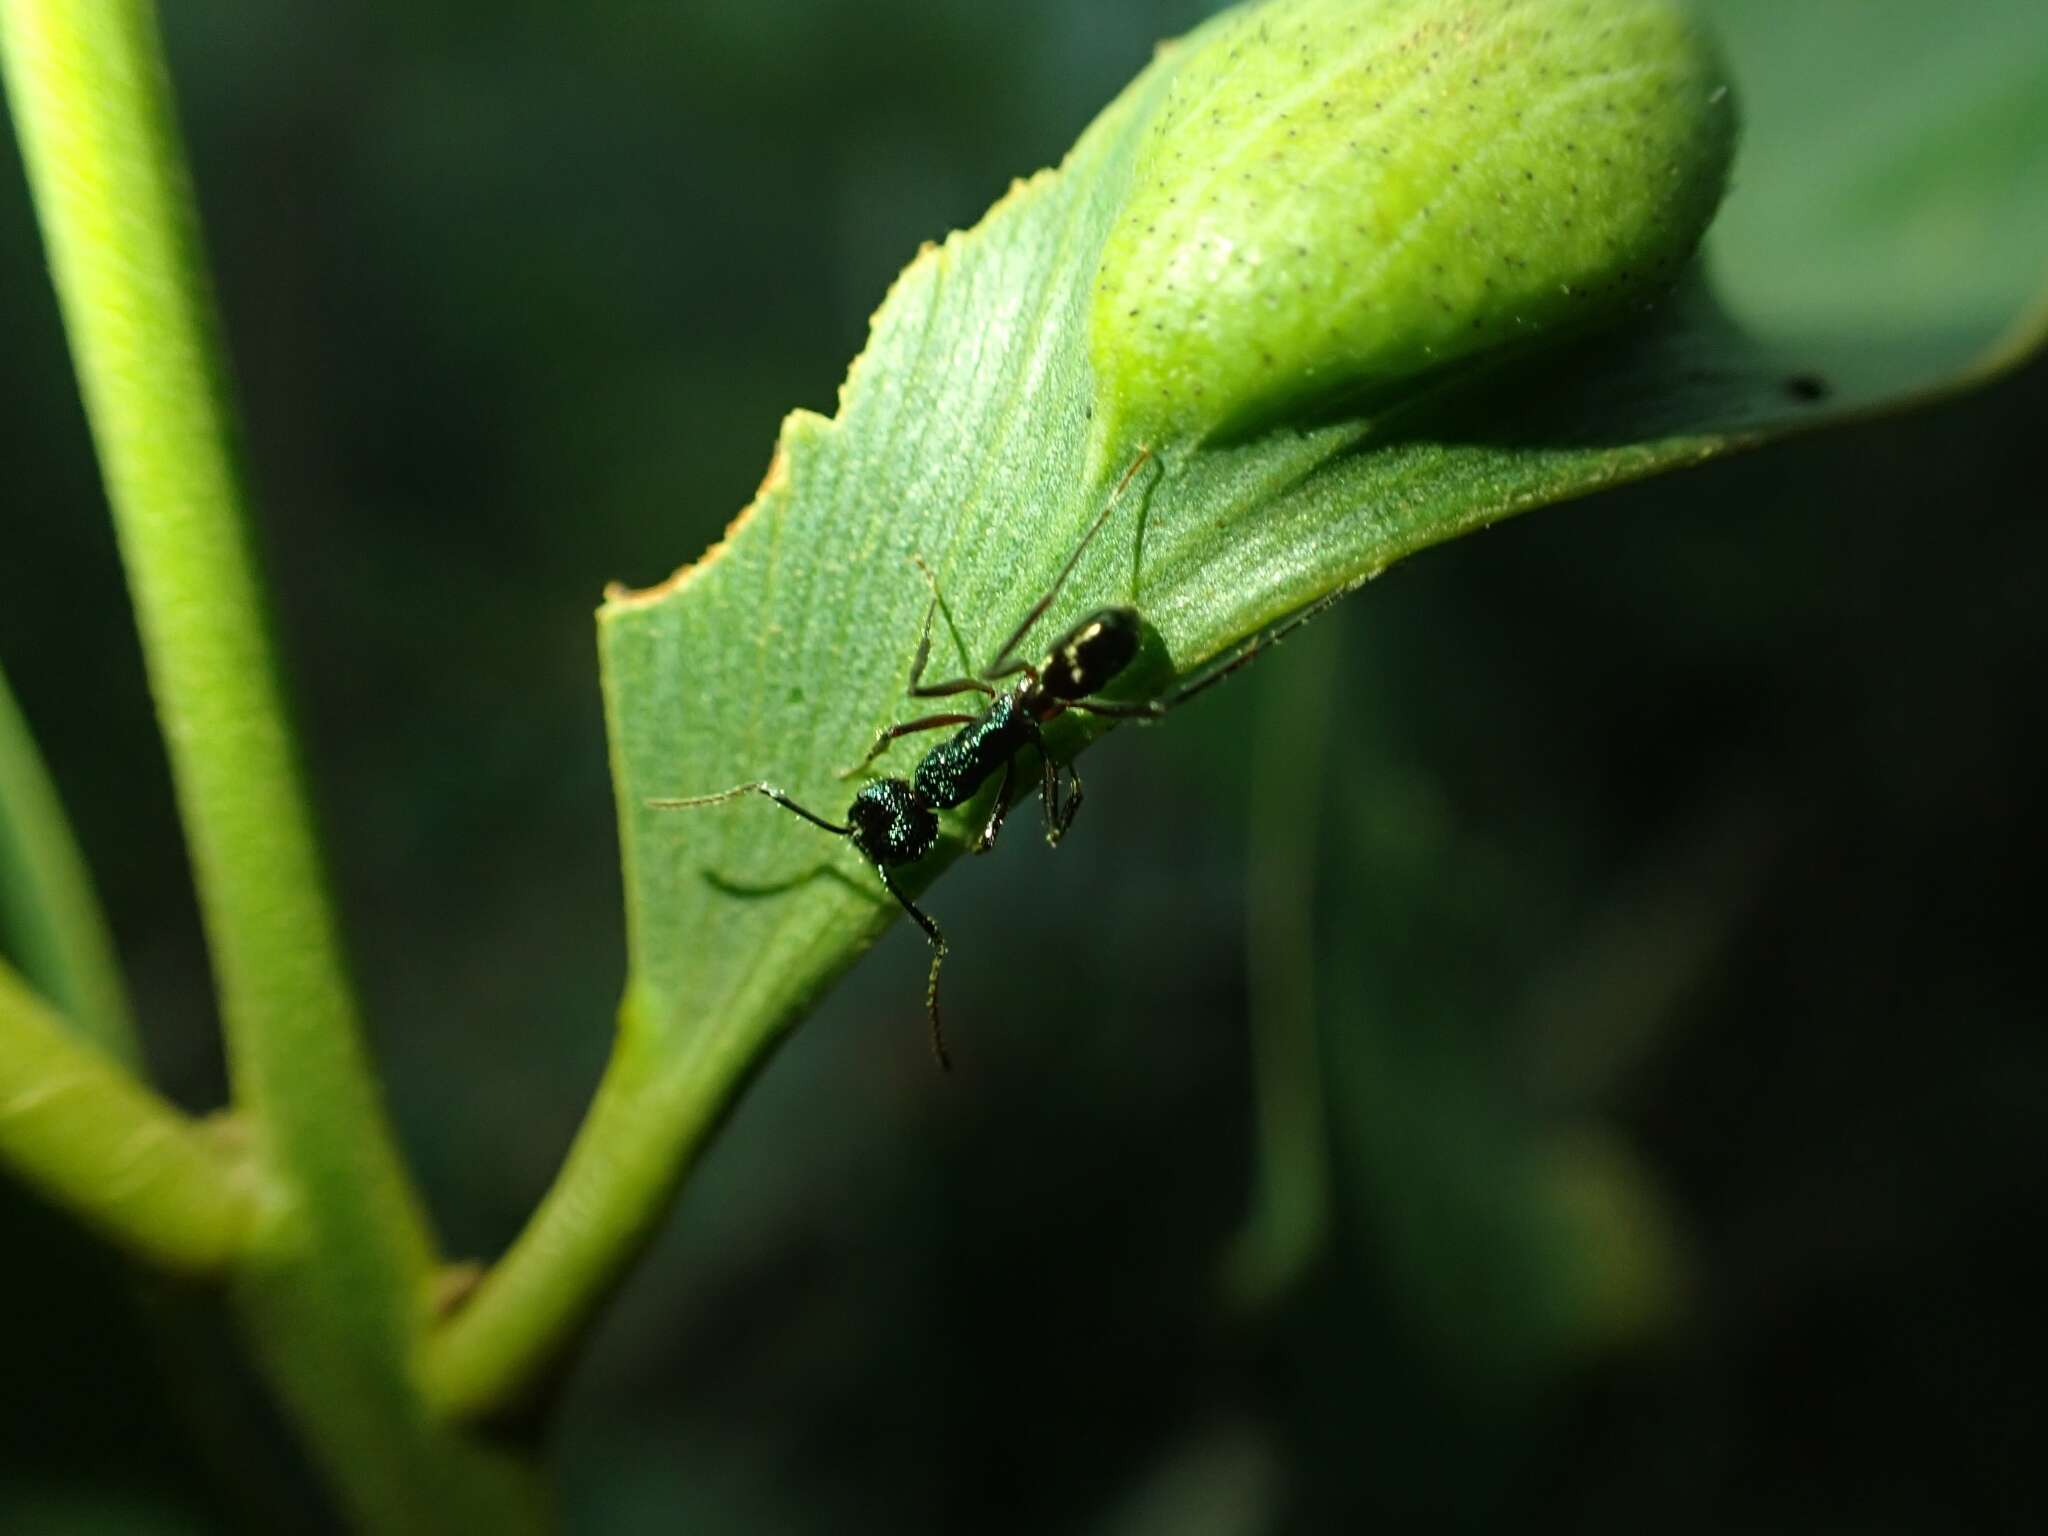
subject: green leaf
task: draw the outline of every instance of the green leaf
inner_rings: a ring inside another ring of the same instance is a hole
[[[659,811],[648,804],[768,778],[824,818],[842,818],[856,786],[842,777],[887,723],[934,709],[903,694],[929,597],[911,557],[928,562],[949,605],[933,636],[935,675],[982,663],[1049,585],[1137,452],[1133,419],[1106,408],[1089,346],[1091,306],[1107,241],[1130,201],[1148,133],[1210,28],[1159,56],[1083,135],[1062,167],[1014,186],[977,227],[919,255],[885,299],[833,417],[792,414],[760,493],[718,548],[656,590],[612,593],[598,623],[629,919],[630,974],[614,1061],[565,1171],[524,1235],[445,1330],[428,1378],[444,1407],[483,1413],[533,1391],[641,1240],[747,1070],[900,913],[852,847],[755,795],[700,809]],[[1512,514],[1956,384],[2017,353],[2048,252],[2031,199],[2048,180],[2048,100],[2010,60],[2048,53],[2048,18],[2029,0],[1974,6],[1943,67],[1998,84],[1996,100],[1957,86],[1903,132],[1834,131],[1827,108],[1900,99],[1929,57],[1909,45],[1880,59],[1873,38],[1919,12],[1908,0],[1810,5],[1860,42],[1779,61],[1785,8],[1754,3],[1713,8],[1752,129],[1739,152],[1728,219],[1737,238],[1661,304],[1588,341],[1414,388],[1223,442],[1164,442],[1034,633],[1040,646],[1083,611],[1108,602],[1136,605],[1153,632],[1116,696],[1139,699],[1203,668],[1275,622],[1367,580],[1401,558]],[[944,819],[940,848],[902,877],[915,894],[966,844],[992,790]],[[921,971],[904,964],[901,1050],[922,1052]],[[1803,325],[1818,252],[1838,259],[1827,325]],[[1099,726],[1067,717],[1051,728],[1054,753],[1071,756]],[[931,736],[898,742],[873,771],[906,775]],[[1021,811],[998,858],[1043,857]],[[1020,924],[1015,952],[956,956],[953,965],[1016,965],[1032,935]],[[1275,0],[1260,14],[1280,24],[1318,0]],[[952,1020],[957,1055],[974,1061],[973,1020]],[[1940,241],[1872,237],[1934,223]],[[1853,237],[1830,236],[1855,208],[1866,211]],[[1116,808],[1090,803],[1073,836]],[[1888,174],[1902,150],[1915,174]]]
[[[1092,126],[1061,169],[1016,186],[977,228],[921,255],[887,297],[833,419],[793,414],[762,492],[719,549],[656,591],[612,596],[600,626],[631,926],[631,1016],[663,1057],[750,1059],[899,914],[852,850],[758,797],[685,813],[649,810],[648,798],[706,793],[765,776],[826,817],[840,817],[854,787],[838,777],[888,721],[923,712],[902,688],[928,596],[909,558],[921,554],[938,576],[966,654],[939,627],[935,659],[982,662],[1060,568],[1129,456],[1094,443],[1087,321],[1097,262],[1127,197],[1146,130],[1194,41],[1164,53]],[[1726,251],[1715,249],[1708,270],[1734,286],[1745,313],[1788,322],[1805,313],[1793,299],[1775,305],[1774,271],[1794,296],[1813,292],[1815,248],[1843,262],[1825,324],[1746,331],[1697,279],[1661,309],[1570,353],[1535,359],[1407,411],[1345,418],[1178,456],[1106,527],[1038,634],[1101,602],[1134,602],[1157,631],[1173,673],[1185,674],[1284,615],[1378,573],[1403,556],[1512,514],[1947,385],[1994,353],[2037,296],[2048,257],[2037,192],[2048,180],[2048,92],[2024,89],[2048,54],[2048,20],[2018,1],[1982,8],[1943,58],[1946,73],[2000,83],[1997,95],[1952,89],[1910,134],[1827,130],[1824,106],[1890,100],[1927,60],[1912,44],[1881,56],[1875,38],[1917,9],[1904,3],[1800,7],[1796,33],[1834,31],[1857,46],[1799,54],[1804,73],[1779,60],[1783,7],[1734,4],[1717,13],[1752,128],[1738,163]],[[1887,176],[1902,138],[1916,168],[1945,160],[1954,175]],[[957,816],[923,876],[959,850],[973,817]],[[917,986],[904,979],[905,1050],[919,1037]],[[911,738],[876,768],[905,773],[923,738]],[[1910,233],[1932,221],[1947,232],[1942,253]],[[1860,210],[1854,250],[1829,230]],[[2017,112],[2033,131],[1985,131]]]

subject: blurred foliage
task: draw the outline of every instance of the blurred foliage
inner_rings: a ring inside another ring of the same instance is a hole
[[[1333,1530],[1375,1514],[1415,1525],[2036,1530],[2048,1517],[2038,1445],[2035,1217],[2048,1193],[2048,1039],[2027,898],[2042,862],[2048,533],[2037,513],[2048,373],[2039,363],[1981,396],[1529,519],[1402,569],[1321,625],[1333,654],[1307,913],[1334,1146],[1328,1247],[1294,1292],[1256,1319],[1221,1304],[1216,1269],[1249,1204],[1247,852],[1261,748],[1302,724],[1264,702],[1303,658],[1292,644],[1161,731],[1124,733],[1090,758],[1087,824],[1052,858],[1020,842],[946,882],[950,1008],[973,1068],[945,1081],[911,1047],[922,940],[903,928],[851,977],[754,1085],[576,1380],[560,1432],[568,1514],[576,1530]],[[786,406],[827,408],[876,298],[919,240],[972,220],[1017,171],[1053,160],[1150,48],[1205,7],[1059,0],[1019,14],[953,0],[505,13],[443,0],[375,10],[186,0],[165,15],[359,968],[399,1119],[452,1245],[495,1252],[550,1177],[604,1055],[623,951],[590,612],[604,579],[656,579],[747,500]],[[0,453],[8,465],[0,649],[101,882],[160,1078],[195,1108],[221,1097],[203,953],[88,446],[18,174],[0,194]],[[212,1406],[173,1403],[117,1275],[6,1188],[9,1383],[0,1415],[0,1523],[15,1529],[275,1528],[301,1495],[289,1469],[206,1471],[207,1426],[244,1417],[243,1386],[172,1372]],[[2040,131],[1998,83],[1985,82],[1986,132]],[[1927,43],[1926,90],[1972,91]],[[1877,49],[1847,25],[1812,47]]]

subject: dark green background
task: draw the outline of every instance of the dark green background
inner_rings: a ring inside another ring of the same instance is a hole
[[[1381,1515],[1414,1526],[2033,1531],[2047,1521],[2035,1231],[2048,1204],[2048,1019],[2030,899],[2041,876],[2047,370],[2038,365],[1976,397],[1530,517],[1402,568],[1170,725],[1116,735],[1088,758],[1089,809],[1056,856],[1025,835],[939,884],[956,1077],[923,1055],[920,940],[903,928],[863,963],[756,1082],[577,1376],[558,1433],[568,1521],[578,1531],[1332,1531]],[[622,965],[616,859],[589,616],[605,580],[652,581],[697,552],[750,495],[787,407],[826,409],[889,279],[920,241],[971,223],[1013,176],[1054,161],[1101,102],[1206,5],[812,0],[726,5],[338,7],[180,0],[166,18],[288,642],[362,984],[402,1130],[454,1251],[497,1252],[550,1177],[602,1063]],[[0,208],[0,656],[65,792],[110,909],[162,1081],[193,1108],[222,1098],[204,955],[91,454],[12,146]],[[213,1414],[168,1391],[126,1288],[85,1245],[11,1189],[0,1190],[0,1524],[11,1530],[279,1528],[304,1492],[276,1448],[211,1450]],[[1280,815],[1313,823],[1313,994],[1332,1076],[1334,1228],[1305,1286],[1259,1315],[1220,1302],[1217,1267],[1251,1200],[1246,905],[1261,870],[1248,827],[1280,772]],[[1683,1282],[1648,1331],[1549,1304],[1552,1234],[1517,1202],[1531,1162],[1596,1133],[1649,1188]]]

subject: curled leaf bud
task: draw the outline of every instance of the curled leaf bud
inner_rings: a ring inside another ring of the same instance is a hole
[[[1694,250],[1724,191],[1735,135],[1735,108],[1716,52],[1679,0],[1268,0],[1223,14],[1170,51],[1156,67],[1168,72],[1133,171],[1132,189],[1102,254],[1089,329],[1102,430],[1122,439],[1167,442],[1227,437],[1398,384],[1449,364],[1597,325],[1668,282]]]

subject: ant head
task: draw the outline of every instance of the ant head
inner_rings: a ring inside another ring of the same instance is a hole
[[[904,779],[891,777],[871,781],[858,792],[847,812],[851,841],[864,856],[882,866],[912,863],[931,850],[938,836],[937,815]]]
[[[1041,667],[1040,686],[1054,698],[1069,701],[1084,699],[1103,688],[1130,664],[1142,642],[1142,621],[1134,609],[1113,606],[1088,614],[1054,645]]]

